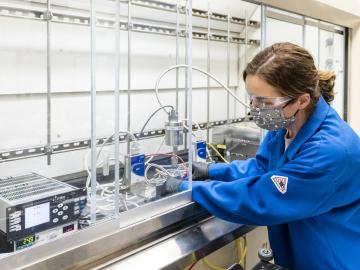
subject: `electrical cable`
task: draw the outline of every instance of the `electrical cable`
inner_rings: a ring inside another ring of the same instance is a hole
[[[155,185],[160,183],[159,179],[160,179],[162,184],[166,179],[166,175],[171,177],[175,177],[177,175],[169,173],[169,170],[165,169],[164,166],[158,164],[146,162],[147,166],[145,169],[144,174],[144,178],[146,182],[150,185]],[[176,157],[178,161],[179,160],[180,160],[182,164],[181,164],[185,171],[185,175],[188,175],[188,169],[184,160],[179,156],[173,153],[158,153],[156,154],[151,154],[146,156],[146,157],[150,157],[151,160],[154,156],[165,156]],[[151,167],[154,167],[165,173],[161,176],[165,176],[164,177],[156,180],[152,179],[149,179],[147,175]],[[179,168],[176,171],[180,172]]]
[[[198,122],[194,120],[191,121],[196,125],[196,126],[198,130],[201,130],[201,128]],[[181,120],[185,122],[185,121],[189,121],[188,120],[186,117],[185,119]],[[187,127],[186,127],[187,129],[189,128]]]
[[[243,237],[236,240],[237,246],[239,253],[239,263],[245,270],[245,260],[247,253],[247,248],[246,237]],[[243,239],[244,241],[244,243],[240,240]]]
[[[215,270],[227,270],[224,268],[222,268],[215,265],[209,261],[207,257],[205,257],[204,256],[203,261],[206,265],[207,266],[212,269]]]
[[[156,151],[155,152],[156,154],[160,152],[161,148],[163,145],[165,141],[165,137],[164,136]],[[145,163],[146,166],[154,157],[155,156],[151,156]]]
[[[157,79],[155,86],[155,92],[158,103],[167,114],[169,113],[164,107],[160,100],[158,88],[161,80],[163,76],[167,74],[170,71],[174,69],[183,68],[189,68],[190,66],[188,65],[180,64],[182,65],[175,65],[170,67],[162,72]],[[191,66],[191,68],[204,74],[211,78],[226,90],[234,99],[247,108],[249,108],[249,106],[238,98],[233,91],[232,91],[227,87],[213,75],[200,68],[195,66]]]
[[[188,169],[184,160],[179,156],[173,153],[155,153],[157,154],[152,154],[146,155],[146,157],[157,156],[166,156],[175,157],[182,162],[182,164],[184,168],[187,172],[188,174]]]
[[[247,247],[247,240],[246,236],[243,237],[244,241],[244,248],[242,252],[242,261],[243,265],[242,265],[244,270],[246,269],[246,263]]]
[[[175,108],[171,105],[164,105],[166,106],[162,106],[154,111],[149,117],[145,123],[140,131],[140,133],[141,135],[144,131],[147,125],[154,116],[155,114],[156,116],[156,113],[163,109],[168,107],[172,108],[173,111],[174,109]]]
[[[156,181],[154,181],[150,179],[149,179],[147,175],[150,168],[154,167],[159,169],[164,172],[165,172],[165,174],[171,177],[175,176],[173,175],[167,170],[160,165],[152,163],[151,163],[149,164],[148,164],[144,172],[144,178],[146,182],[150,185],[155,185],[160,182]],[[162,180],[165,181],[166,181],[166,179]]]
[[[229,163],[230,162],[226,160],[220,153],[216,148],[215,146],[210,143],[205,143],[212,148],[215,152],[225,163]]]
[[[191,264],[187,270],[192,270],[197,263],[199,261],[195,261],[195,262]]]
[[[239,263],[245,270],[245,259],[247,251],[246,242],[246,238],[244,237],[236,240],[237,248],[239,253],[240,260],[239,258]],[[208,267],[214,270],[226,270],[226,269],[219,267],[210,262],[208,258],[204,256],[203,261],[207,266]],[[243,246],[243,242],[240,239],[244,239],[245,244]]]
[[[185,270],[192,270],[194,267],[199,261],[196,256],[194,252],[191,254],[191,259],[192,263],[189,265],[191,266],[185,267]]]

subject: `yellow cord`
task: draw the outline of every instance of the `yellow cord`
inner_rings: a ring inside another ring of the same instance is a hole
[[[191,264],[187,266],[184,270],[186,270],[190,268],[196,261],[197,263],[197,259],[195,254],[194,251],[191,255]]]
[[[210,268],[214,270],[226,270],[226,269],[216,266],[210,262],[207,258],[208,257],[204,257],[203,260],[204,263]]]
[[[241,238],[236,240],[237,242],[239,254],[239,263],[244,269],[245,265],[245,260],[247,252],[247,246],[245,245],[244,244],[242,240],[240,240],[245,238]]]
[[[207,143],[207,145],[211,147],[215,152],[225,163],[229,163],[220,153],[216,148],[217,147],[213,147],[215,146],[210,143]]]
[[[240,238],[236,240],[236,241],[239,254],[239,263],[244,269],[245,265],[245,260],[247,252],[247,247],[243,242],[243,241],[241,240],[245,238]],[[203,261],[206,265],[208,267],[211,269],[216,270],[226,270],[226,269],[219,267],[210,262],[206,256],[205,258],[204,256]]]

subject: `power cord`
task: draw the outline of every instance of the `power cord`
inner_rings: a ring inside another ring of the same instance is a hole
[[[210,143],[207,143],[207,145],[211,147],[215,152],[225,163],[229,163],[230,162],[226,160],[216,148],[215,146]]]

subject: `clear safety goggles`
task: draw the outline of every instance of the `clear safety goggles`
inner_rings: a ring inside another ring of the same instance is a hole
[[[287,106],[293,99],[294,98],[288,97],[267,97],[252,95],[248,95],[248,100],[250,104],[250,107],[263,108],[277,108],[281,107],[283,108]]]

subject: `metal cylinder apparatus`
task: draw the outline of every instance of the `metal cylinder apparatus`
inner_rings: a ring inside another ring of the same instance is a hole
[[[175,110],[171,110],[169,114],[168,120],[165,124],[165,144],[169,146],[178,146],[183,144],[183,125],[182,121],[179,121],[178,114]]]

